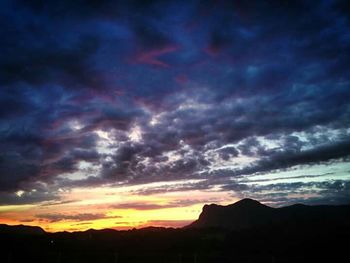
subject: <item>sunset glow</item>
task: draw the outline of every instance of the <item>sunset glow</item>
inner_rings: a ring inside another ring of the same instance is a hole
[[[60,195],[60,201],[49,201],[34,205],[26,205],[0,206],[1,219],[4,223],[11,224],[18,224],[35,225],[40,226],[46,230],[53,232],[66,230],[71,231],[80,231],[92,228],[97,229],[107,228],[120,229],[127,229],[151,226],[180,227],[188,224],[197,218],[204,204],[210,201],[218,203],[226,204],[228,200],[236,200],[230,197],[229,193],[193,190],[190,197],[186,196],[188,192],[180,191],[165,193],[156,193],[149,195],[142,195],[137,192],[147,189],[151,190],[165,185],[157,183],[153,184],[127,187],[110,187],[108,186],[96,188],[77,188]],[[178,182],[164,184],[167,185],[176,185]]]

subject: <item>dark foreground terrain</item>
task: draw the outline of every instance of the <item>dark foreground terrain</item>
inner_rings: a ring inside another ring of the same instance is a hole
[[[70,233],[66,232],[54,233],[46,233],[41,228],[33,227],[0,225],[1,262],[52,262],[56,263],[71,262],[106,262],[110,263],[153,262],[183,262],[280,262],[348,262],[349,258],[348,254],[350,238],[350,206],[311,206],[297,205],[276,209],[265,206],[253,200],[245,199],[228,206],[209,205],[204,207],[199,219],[188,226],[181,229],[161,228],[147,228],[136,230],[123,231],[109,230],[92,230]]]

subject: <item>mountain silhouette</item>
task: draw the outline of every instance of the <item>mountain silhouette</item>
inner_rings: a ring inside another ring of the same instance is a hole
[[[182,229],[200,228],[204,229],[209,228],[221,228],[233,230],[242,230],[251,228],[262,227],[269,225],[283,225],[288,226],[301,224],[306,225],[322,225],[329,224],[350,226],[350,205],[321,205],[311,206],[302,204],[298,204],[277,208],[273,208],[263,204],[258,201],[247,198],[232,204],[224,206],[215,204],[204,205],[201,213],[198,219]],[[17,235],[42,235],[46,233],[43,229],[37,226],[15,225],[13,226],[4,224],[0,224],[0,234]],[[118,232],[124,232],[111,229],[102,229],[100,230],[91,229],[84,231],[78,231],[82,234],[95,234],[112,235]],[[157,227],[148,227],[137,229],[138,232],[161,231],[167,228]],[[56,233],[60,235],[69,235],[72,233],[64,231]]]
[[[264,205],[257,201],[252,199],[243,199],[231,205],[224,206],[213,204],[204,206],[202,212],[197,220],[186,227],[189,228],[210,228],[214,227],[227,228],[234,230],[253,228],[270,224],[324,224],[328,223],[339,224],[348,224],[350,221],[350,205],[336,206],[328,206],[324,205],[314,206],[310,206],[299,204],[278,208],[274,208]]]
[[[273,262],[277,263],[312,262],[340,262],[347,258],[348,242],[350,235],[350,205],[336,206],[310,206],[299,204],[278,208],[270,207],[251,199],[244,199],[233,204],[225,206],[213,204],[204,206],[203,210],[198,219],[188,226],[179,229],[171,228],[149,227],[140,229],[124,230],[105,229],[99,230],[90,229],[85,231],[48,233],[39,227],[0,225],[0,253],[7,262],[11,263],[34,262],[38,263],[57,262],[93,263],[98,262],[144,263],[211,262],[229,263],[236,262]]]
[[[13,226],[4,224],[0,224],[0,234],[7,235],[44,235],[46,232],[41,228],[37,226],[16,225]]]

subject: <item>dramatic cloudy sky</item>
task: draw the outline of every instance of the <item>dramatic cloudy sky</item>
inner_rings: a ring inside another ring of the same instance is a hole
[[[109,227],[126,228],[150,225],[181,226],[196,218],[205,203],[227,204],[244,197],[250,197],[275,207],[300,202],[310,204],[350,204],[350,7],[348,1],[87,1],[2,0],[0,7],[0,222],[39,225],[50,231]]]

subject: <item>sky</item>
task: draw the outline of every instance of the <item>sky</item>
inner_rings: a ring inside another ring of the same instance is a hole
[[[215,203],[224,205],[249,197],[271,206],[278,207],[296,203],[313,204],[350,204],[350,1],[187,1],[88,1],[1,0],[0,8],[0,223],[38,225],[49,231],[72,231],[107,228],[124,229],[152,226],[180,227],[198,218],[204,204]]]

